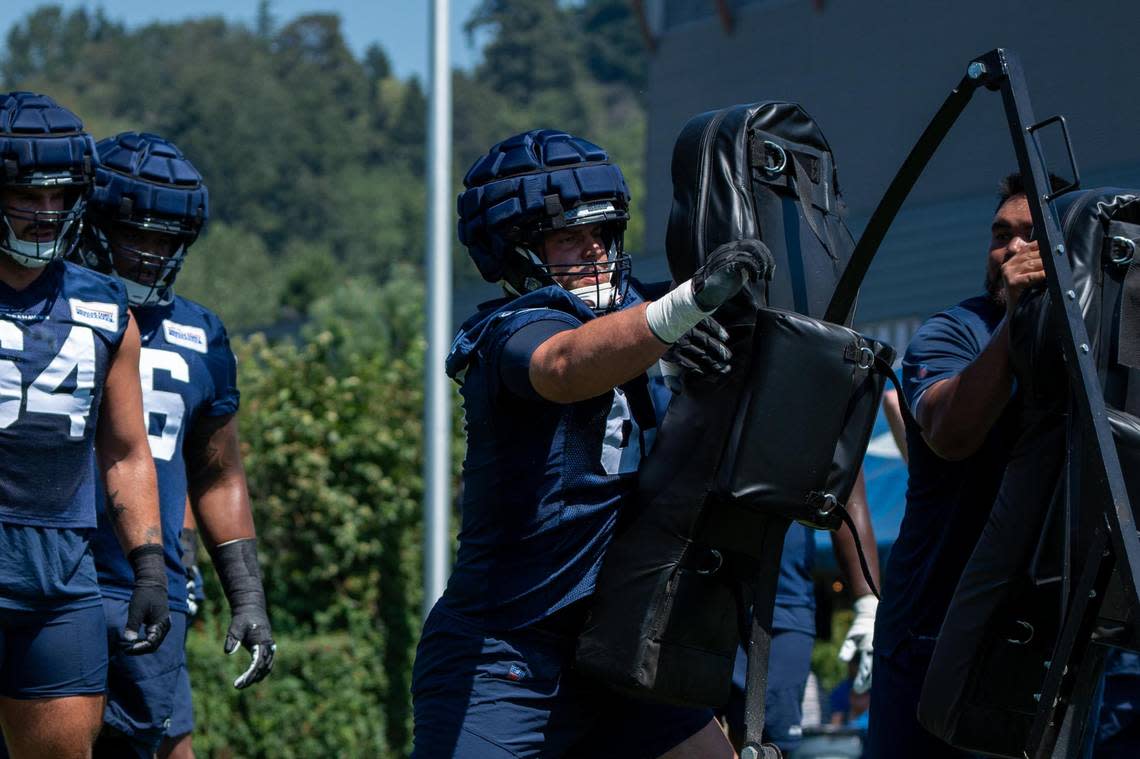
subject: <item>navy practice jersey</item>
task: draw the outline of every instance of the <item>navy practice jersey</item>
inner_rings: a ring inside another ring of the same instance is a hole
[[[0,523],[57,528],[90,528],[96,525],[95,473],[91,463],[97,421],[108,367],[128,324],[125,288],[116,280],[61,260],[51,263],[30,286],[19,292],[0,282]]]
[[[1019,427],[1017,402],[1011,400],[986,436],[980,448],[965,459],[951,461],[938,457],[928,446],[910,414],[905,417],[909,460],[906,510],[884,574],[882,600],[878,610],[874,639],[876,653],[889,656],[900,643],[911,637],[936,637],[959,579],[983,529],[996,496]],[[903,363],[903,390],[909,405],[917,417],[925,391],[938,382],[958,375],[979,357],[1002,322],[1005,309],[984,295],[966,300],[926,321],[909,344]]]
[[[186,577],[181,565],[179,539],[184,517],[187,494],[187,477],[183,449],[184,438],[197,418],[222,416],[237,413],[239,397],[236,382],[236,363],[222,322],[210,310],[177,295],[169,305],[132,308],[141,336],[140,374],[148,435],[158,480],[161,518],[171,609],[186,611]],[[93,544],[100,585],[106,597],[129,599],[133,585],[133,574],[104,511],[100,510],[98,529]]]
[[[592,593],[604,552],[612,538],[619,511],[635,487],[635,474],[648,447],[655,424],[645,376],[593,399],[567,404],[552,403],[532,393],[516,393],[504,385],[501,362],[507,341],[525,327],[542,322],[572,328],[596,317],[579,298],[553,285],[518,298],[488,303],[462,326],[447,360],[447,374],[461,383],[468,448],[463,467],[462,521],[457,559],[441,603],[452,611],[478,618],[491,628],[512,629],[534,622]],[[642,302],[632,288],[623,307]]]

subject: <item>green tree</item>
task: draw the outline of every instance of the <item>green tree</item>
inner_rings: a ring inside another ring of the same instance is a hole
[[[483,87],[497,93],[511,104],[512,108],[525,110],[532,119],[536,115],[534,105],[547,121],[543,125],[581,132],[588,123],[592,104],[580,86],[587,76],[581,62],[582,52],[580,34],[576,33],[571,14],[556,0],[485,0],[474,10],[465,27],[469,33],[486,32],[492,36],[483,51],[483,60],[476,70],[477,77]]]
[[[582,33],[586,65],[595,80],[602,83],[621,85],[642,100],[647,82],[648,55],[630,3],[626,0],[586,0],[576,12]]]
[[[243,229],[219,221],[211,224],[206,234],[189,250],[175,288],[179,294],[202,303],[218,313],[230,331],[237,332],[273,323],[279,317],[281,292],[283,284],[280,272],[260,238]]]
[[[47,5],[34,10],[23,21],[12,25],[6,34],[6,52],[0,72],[4,81],[10,83],[32,78],[49,70],[62,70],[80,65],[84,49],[90,41],[122,36],[122,26],[109,22],[101,10],[90,16],[83,8],[66,15],[59,5]]]

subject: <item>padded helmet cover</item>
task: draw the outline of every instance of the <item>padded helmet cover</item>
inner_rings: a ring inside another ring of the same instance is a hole
[[[93,214],[106,220],[128,221],[145,217],[159,217],[180,222],[187,234],[197,235],[208,216],[208,193],[201,174],[174,144],[154,134],[127,132],[100,141],[97,146],[99,159],[90,206]]]
[[[465,191],[458,196],[458,238],[467,248],[481,275],[490,283],[505,279],[507,257],[515,254],[515,247],[531,245],[539,231],[563,226],[564,213],[584,203],[595,201],[610,201],[625,217],[630,199],[629,190],[619,167],[611,162],[608,153],[597,145],[559,130],[541,129],[517,134],[498,143],[472,165],[464,179]]]
[[[0,95],[0,159],[3,171],[0,175],[0,184],[21,182],[34,173],[68,173],[80,180],[89,179],[96,153],[93,139],[84,132],[82,121],[76,115],[47,96],[29,92],[18,91]]]
[[[90,202],[90,218],[93,229],[89,245],[83,256],[85,263],[92,268],[119,276],[126,285],[131,305],[144,306],[166,303],[173,297],[172,288],[188,247],[196,240],[208,216],[208,191],[199,172],[173,143],[154,134],[126,132],[98,142],[99,161]],[[119,241],[114,252],[108,238],[110,226],[119,224],[168,235],[177,241],[173,254],[164,255]],[[120,253],[125,256],[117,267],[112,261]]]
[[[6,206],[0,210],[0,250],[22,266],[36,268],[44,266],[54,259],[68,255],[78,244],[82,232],[86,196],[90,188],[96,152],[94,141],[83,129],[82,121],[73,113],[46,96],[30,92],[18,91],[0,95],[0,186],[16,186],[32,188],[67,188],[67,207],[60,210],[15,208]],[[29,222],[54,227],[52,239],[43,241],[20,238],[15,227]]]

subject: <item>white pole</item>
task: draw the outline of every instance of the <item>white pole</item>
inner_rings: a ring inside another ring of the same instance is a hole
[[[449,56],[449,0],[432,0],[429,21],[430,32],[429,59],[430,96],[427,150],[428,180],[428,204],[426,266],[427,278],[427,350],[425,370],[424,565],[424,617],[443,592],[450,561],[449,522],[450,500],[450,475],[451,397],[444,369],[444,361],[450,345],[452,288],[451,245],[453,221],[450,179],[451,155],[451,71]]]

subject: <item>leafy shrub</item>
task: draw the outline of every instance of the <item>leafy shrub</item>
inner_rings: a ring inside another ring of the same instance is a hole
[[[365,281],[350,281],[313,305],[312,320],[296,340],[273,344],[260,335],[234,342],[243,400],[239,420],[267,595],[276,635],[283,641],[274,675],[250,694],[240,696],[212,685],[196,695],[201,712],[219,725],[203,720],[212,751],[234,750],[233,756],[352,756],[403,755],[411,742],[410,676],[422,601],[422,552],[421,548],[423,363],[422,286],[407,272],[382,288]],[[229,617],[212,572],[206,572],[208,601],[201,622],[219,646]],[[213,649],[197,667],[214,670],[206,679],[221,682]],[[339,750],[296,753],[322,747],[325,741]],[[278,734],[294,736],[279,745]]]
[[[392,747],[387,738],[389,731],[383,701],[386,679],[374,640],[345,633],[300,638],[278,636],[278,658],[270,678],[241,692],[233,689],[232,682],[248,664],[249,656],[242,651],[227,659],[221,652],[225,629],[223,622],[196,625],[189,634],[187,648],[196,720],[194,747],[198,757],[213,759],[272,757],[276,759],[339,757],[404,757],[403,746]]]

